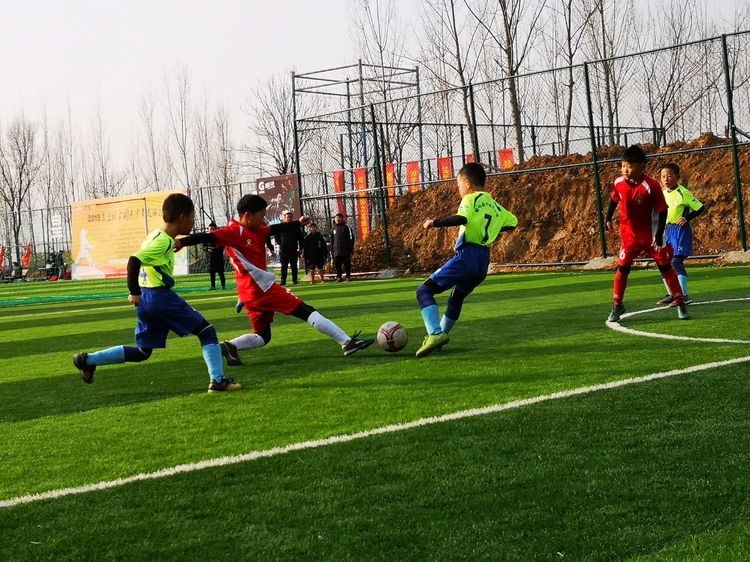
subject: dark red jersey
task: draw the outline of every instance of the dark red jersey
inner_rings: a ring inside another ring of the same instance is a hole
[[[668,209],[660,184],[653,178],[645,176],[642,181],[634,185],[628,182],[624,177],[620,176],[614,180],[611,199],[619,204],[620,212],[620,226],[621,244],[624,248],[634,244],[651,244],[655,233],[657,215]]]

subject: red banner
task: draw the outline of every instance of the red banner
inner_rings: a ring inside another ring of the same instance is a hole
[[[358,168],[354,170],[354,177],[355,191],[364,193],[358,194],[356,198],[357,218],[357,226],[360,241],[365,240],[370,232],[369,209],[369,202],[368,195],[365,190],[367,189],[367,168]]]
[[[498,149],[499,165],[500,169],[505,170],[512,169],[515,165],[514,157],[512,149]]]
[[[23,255],[21,257],[21,264],[23,268],[28,268],[30,264],[31,255],[32,249],[31,243],[28,243],[25,250]]]
[[[473,163],[474,161],[474,157],[473,153],[471,153],[466,155],[465,156],[465,163]]]
[[[414,161],[410,162],[407,162],[405,166],[406,182],[408,185],[409,192],[418,192],[420,189],[420,165],[418,161]]]
[[[387,190],[388,206],[390,206],[394,203],[396,194],[395,186],[396,184],[395,171],[395,167],[393,163],[387,163],[385,167],[385,185],[387,186]]]
[[[334,193],[343,193],[345,190],[345,183],[344,170],[336,170],[332,172],[333,179]],[[342,198],[338,197],[336,199],[338,208],[338,212],[345,216],[346,216],[345,204]]]
[[[5,271],[5,249],[4,247],[0,247],[0,274],[4,273]]]
[[[454,177],[453,172],[453,158],[449,156],[447,157],[438,157],[437,160],[438,175],[438,179],[443,180],[450,179]]]

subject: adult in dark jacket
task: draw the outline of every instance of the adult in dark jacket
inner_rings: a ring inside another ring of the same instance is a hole
[[[211,290],[216,290],[216,276],[218,275],[222,289],[226,289],[225,269],[224,250],[223,246],[218,246],[212,243],[208,243],[203,246],[208,255],[209,261],[209,272],[210,276]],[[213,221],[209,225],[209,231],[214,231],[218,229],[218,227]]]
[[[342,213],[335,214],[335,221],[332,230],[332,252],[337,274],[337,278],[336,282],[351,281],[351,256],[354,245],[354,240],[352,232],[350,228],[346,223]],[[343,278],[344,272],[347,277]]]
[[[315,223],[311,223],[308,227],[310,231],[303,241],[303,255],[305,262],[305,268],[310,273],[311,283],[315,284],[315,272],[317,268],[319,275],[321,284],[325,282],[323,270],[328,256],[328,249],[326,241]]]
[[[276,243],[279,247],[279,256],[281,268],[281,285],[285,287],[286,283],[288,269],[291,264],[291,269],[292,281],[294,285],[298,285],[298,258],[302,255],[304,235],[300,227],[286,230],[280,233],[275,236]],[[293,212],[287,211],[284,215],[282,222],[288,223],[293,221]]]

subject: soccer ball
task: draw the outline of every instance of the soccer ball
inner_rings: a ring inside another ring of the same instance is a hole
[[[383,324],[377,331],[377,342],[380,348],[387,352],[398,352],[406,346],[408,338],[406,329],[399,323],[395,321],[390,321]]]

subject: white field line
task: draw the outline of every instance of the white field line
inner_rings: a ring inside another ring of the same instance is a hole
[[[675,376],[697,372],[750,361],[750,356],[702,364],[690,367],[573,389],[485,407],[460,411],[439,416],[424,418],[400,424],[394,424],[354,433],[295,443],[285,446],[250,452],[245,454],[209,459],[195,463],[185,464],[146,473],[140,473],[132,476],[80,486],[21,496],[0,501],[0,509],[100,490],[110,489],[136,482],[158,479],[209,468],[220,467],[277,456],[289,453],[359,440],[378,435],[395,433],[415,428],[517,409],[548,401],[557,400]]]
[[[639,336],[672,340],[693,341],[711,343],[750,344],[750,340],[746,340],[715,338],[705,338],[673,335],[637,330],[620,325],[618,322],[610,322],[608,321],[604,324],[609,328],[622,333]],[[694,303],[689,307],[729,302],[748,301],[750,297],[742,297],[740,298],[723,299]],[[638,315],[672,308],[676,312],[675,307],[656,307],[623,314],[621,318],[624,319]]]

